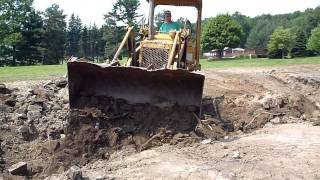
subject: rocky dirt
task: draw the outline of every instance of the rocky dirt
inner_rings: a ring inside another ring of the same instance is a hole
[[[87,108],[83,110],[69,110],[68,104],[67,81],[63,78],[50,81],[14,82],[0,85],[0,179],[28,178],[39,179],[76,179],[81,177],[85,179],[276,179],[320,179],[319,165],[320,141],[320,76],[319,65],[302,65],[279,68],[213,69],[205,71],[206,79],[201,118],[191,107],[174,107],[174,109],[154,107],[146,104],[130,105],[123,100],[105,99],[108,105],[103,108]]]

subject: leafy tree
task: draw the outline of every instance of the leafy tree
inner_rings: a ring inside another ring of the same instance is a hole
[[[218,15],[217,17],[209,19],[203,30],[202,37],[202,47],[204,51],[208,51],[214,49],[218,49],[219,51],[219,57],[222,57],[222,52],[225,47],[236,47],[238,46],[240,42],[240,38],[242,35],[242,29],[240,25],[237,21],[233,20],[230,15],[226,14],[227,15]]]
[[[32,7],[33,0],[0,0],[0,36],[1,34],[0,41],[0,45],[2,50],[0,55],[4,58],[5,63],[13,65],[17,65],[17,59],[19,56],[20,50],[19,44],[23,44],[24,38],[22,32],[23,26],[33,8]]]
[[[307,47],[306,46],[307,42],[307,38],[305,34],[302,30],[300,30],[296,33],[296,37],[294,46],[291,53],[293,57],[303,57],[307,55],[308,55]]]
[[[267,46],[269,39],[270,36],[275,29],[274,25],[269,21],[267,20],[260,20],[253,26],[247,39],[246,45],[245,46],[249,48],[262,49],[268,48],[267,47]]]
[[[311,50],[315,51],[320,52],[320,26],[318,26],[318,27],[313,30],[312,29],[311,36],[310,38],[309,38],[307,46],[309,50]]]
[[[46,9],[45,16],[46,16],[45,23],[45,37],[44,42],[46,50],[44,59],[43,64],[59,64],[60,61],[63,62],[66,40],[66,23],[65,21],[66,15],[63,14],[63,10],[60,10],[58,5],[57,4],[53,4],[52,6]]]
[[[110,58],[111,58],[114,53],[114,52],[118,45],[122,40],[125,33],[125,28],[120,26],[118,22],[128,25],[136,27],[137,23],[137,18],[141,16],[137,13],[137,10],[140,5],[140,4],[139,0],[117,0],[115,4],[113,4],[113,7],[111,11],[106,14],[105,15],[105,19],[106,23],[103,29],[104,30],[103,35],[103,39],[105,43],[105,47],[104,49],[105,53],[105,57]]]
[[[293,34],[290,29],[285,29],[281,26],[274,31],[270,38],[269,45],[268,43],[268,48],[269,52],[275,52],[279,50],[281,50],[282,54],[282,57],[283,59],[286,51],[291,52],[292,48],[293,47],[295,38]]]
[[[81,20],[78,15],[76,18],[74,14],[72,14],[70,18],[67,33],[67,55],[70,56],[79,56],[80,52],[81,30],[82,28]]]
[[[245,48],[245,45],[247,41],[249,35],[251,31],[251,27],[252,29],[250,22],[250,18],[241,14],[240,12],[237,12],[233,14],[232,17],[235,20],[240,24],[243,30],[243,34],[240,41],[240,46],[241,48]]]
[[[105,16],[105,19],[110,20],[111,18],[113,22],[109,25],[115,25],[117,21],[118,22],[121,22],[128,25],[132,26],[137,24],[137,18],[141,16],[137,13],[138,7],[139,9],[140,4],[139,0],[117,0],[115,4],[113,4],[113,6],[112,11],[108,12]]]

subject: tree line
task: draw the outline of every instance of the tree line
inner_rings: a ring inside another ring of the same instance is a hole
[[[140,4],[139,0],[118,0],[114,3],[110,12],[106,12],[104,17],[105,23],[100,27],[94,24],[89,26],[83,25],[79,16],[72,14],[68,20],[61,8],[56,4],[51,5],[44,12],[36,11],[33,5],[33,0],[0,0],[0,66],[9,65],[58,64],[71,56],[84,57],[92,61],[102,61],[106,59],[111,59],[117,47],[121,41],[126,31],[126,25],[134,26],[138,31],[138,20],[142,18],[137,12]],[[205,19],[203,22],[202,45],[202,51],[205,52],[214,49],[218,49],[222,50],[225,47],[236,47],[260,49],[268,49],[270,57],[281,57],[289,55],[293,57],[300,56],[309,56],[319,51],[319,37],[320,7],[313,9],[308,9],[303,12],[297,12],[280,15],[263,15],[252,18],[241,14],[237,12],[231,15],[225,14],[212,18]],[[156,27],[160,26],[162,22],[163,13],[156,14]],[[185,19],[179,18],[178,23],[183,26]],[[192,24],[193,28],[196,24]]]
[[[267,49],[269,58],[282,58],[286,56],[297,57],[311,56],[320,52],[320,48],[319,44],[320,40],[319,34],[320,16],[320,6],[314,9],[308,9],[303,12],[297,12],[279,15],[263,15],[252,18],[249,17],[237,12],[231,15],[225,14],[219,15],[214,18],[209,18],[204,20],[203,25],[202,48],[204,52],[214,49],[218,49],[220,53],[224,47],[236,47],[258,49]]]
[[[0,0],[0,66],[7,65],[13,66],[20,65],[49,64],[60,64],[67,58],[74,56],[79,57],[84,57],[92,61],[100,61],[111,57],[114,53],[118,44],[120,43],[125,32],[125,24],[136,25],[139,16],[136,12],[140,4],[138,0],[118,0],[113,6],[113,10],[105,14],[105,24],[100,27],[94,24],[89,26],[83,25],[79,16],[72,14],[68,20],[62,9],[56,4],[51,5],[44,12],[36,11],[33,5],[33,0]]]

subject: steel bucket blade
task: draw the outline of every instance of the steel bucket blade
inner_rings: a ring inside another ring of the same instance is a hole
[[[83,96],[99,96],[111,97],[117,99],[125,99],[129,104],[142,103],[148,103],[161,106],[168,104],[177,104],[183,106],[190,106],[201,107],[202,96],[205,77],[201,74],[191,73],[186,70],[160,70],[150,71],[135,67],[104,67],[100,65],[84,62],[68,62],[69,99],[70,108],[84,108],[86,105],[80,97]]]

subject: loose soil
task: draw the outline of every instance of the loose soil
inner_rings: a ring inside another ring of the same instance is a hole
[[[315,125],[320,125],[320,78],[319,65],[300,65],[277,68],[249,68],[211,69],[204,71],[206,78],[201,118],[191,107],[179,107],[163,108],[151,106],[147,104],[131,105],[122,100],[108,99],[108,106],[69,111],[67,88],[64,79],[49,81],[19,82],[7,83],[0,97],[0,134],[0,178],[18,178],[6,172],[10,166],[21,161],[28,162],[28,171],[26,177],[37,179],[67,179],[67,171],[73,164],[81,167],[83,176],[92,179],[210,179],[214,178],[221,179],[319,179],[320,128]]]

